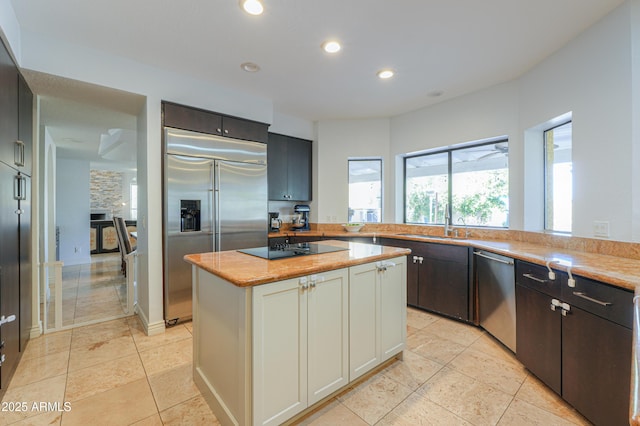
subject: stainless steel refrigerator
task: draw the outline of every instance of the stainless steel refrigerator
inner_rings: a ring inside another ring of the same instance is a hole
[[[164,199],[163,204],[164,236],[164,317],[166,322],[175,322],[190,318],[192,314],[192,288],[191,266],[182,259],[187,254],[267,246],[268,209],[266,144],[228,138],[165,127],[164,132],[165,151],[164,158]]]

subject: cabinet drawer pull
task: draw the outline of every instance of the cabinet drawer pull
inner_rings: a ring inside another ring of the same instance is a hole
[[[548,282],[548,280],[539,278],[531,274],[527,273],[525,274],[523,274],[523,276],[530,279],[540,283],[544,283]]]
[[[604,302],[593,298],[588,296],[583,292],[573,292],[573,296],[574,295],[579,297],[606,307],[612,305],[612,303],[608,302]]]

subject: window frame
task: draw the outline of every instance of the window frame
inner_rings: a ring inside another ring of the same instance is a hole
[[[403,199],[402,203],[403,209],[403,223],[413,225],[439,226],[443,226],[445,223],[420,223],[407,221],[407,160],[418,157],[446,153],[448,161],[447,170],[448,177],[447,180],[448,195],[446,211],[449,217],[453,217],[453,162],[452,160],[454,151],[489,145],[494,145],[500,143],[504,143],[509,144],[509,139],[506,135],[500,137],[473,142],[464,143],[452,146],[433,149],[410,154],[403,156]],[[482,228],[509,229],[509,224],[505,227],[498,226],[476,225],[472,227]]]
[[[348,191],[347,198],[347,218],[349,221],[349,211],[351,207],[350,205],[349,192],[348,188],[350,184],[350,163],[353,161],[378,161],[380,164],[380,214],[378,220],[375,222],[362,222],[365,223],[383,223],[384,213],[384,161],[382,157],[349,157],[347,160],[347,187]]]
[[[548,132],[571,123],[573,127],[573,120],[570,118],[548,128],[542,129],[542,141],[543,171],[542,169],[543,179],[543,230],[547,233],[554,233],[558,234],[571,235],[573,230],[573,221],[571,221],[571,230],[567,231],[559,230],[548,227],[548,206],[547,202],[548,198],[548,172],[547,165],[548,167],[547,158],[547,132]],[[573,151],[573,131],[571,134],[571,150]],[[571,164],[573,164],[573,152],[572,153],[572,159]],[[573,181],[572,186],[573,188]]]

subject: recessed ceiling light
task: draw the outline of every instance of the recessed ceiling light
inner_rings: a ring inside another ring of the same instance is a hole
[[[330,40],[323,43],[321,46],[324,51],[328,53],[336,53],[341,50],[341,46],[340,43],[334,40]]]
[[[264,9],[261,0],[240,0],[240,4],[244,11],[252,15],[259,15],[263,13]]]
[[[394,76],[394,72],[392,70],[388,69],[384,69],[377,72],[377,76],[381,79],[388,79]]]
[[[260,69],[260,67],[256,64],[252,62],[245,62],[240,65],[241,69],[242,69],[247,72],[253,73],[259,71]]]

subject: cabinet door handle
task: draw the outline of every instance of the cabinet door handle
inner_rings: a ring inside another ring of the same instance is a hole
[[[16,140],[14,148],[14,162],[16,166],[20,167],[24,167],[25,163],[25,145],[23,141],[17,140]]]
[[[491,256],[485,254],[481,252],[474,251],[474,255],[476,255],[490,260],[509,265],[513,265],[515,263],[512,261],[508,261],[504,260]]]
[[[4,325],[3,324],[12,322],[16,320],[16,315],[13,314],[6,317],[4,315],[0,316],[0,326]]]
[[[577,296],[584,299],[598,304],[606,307],[612,305],[612,303],[608,302],[604,302],[588,296],[583,292],[573,292],[573,295]]]
[[[544,283],[548,282],[548,280],[539,278],[529,273],[525,273],[527,274],[523,274],[523,276],[530,279],[540,283]]]

